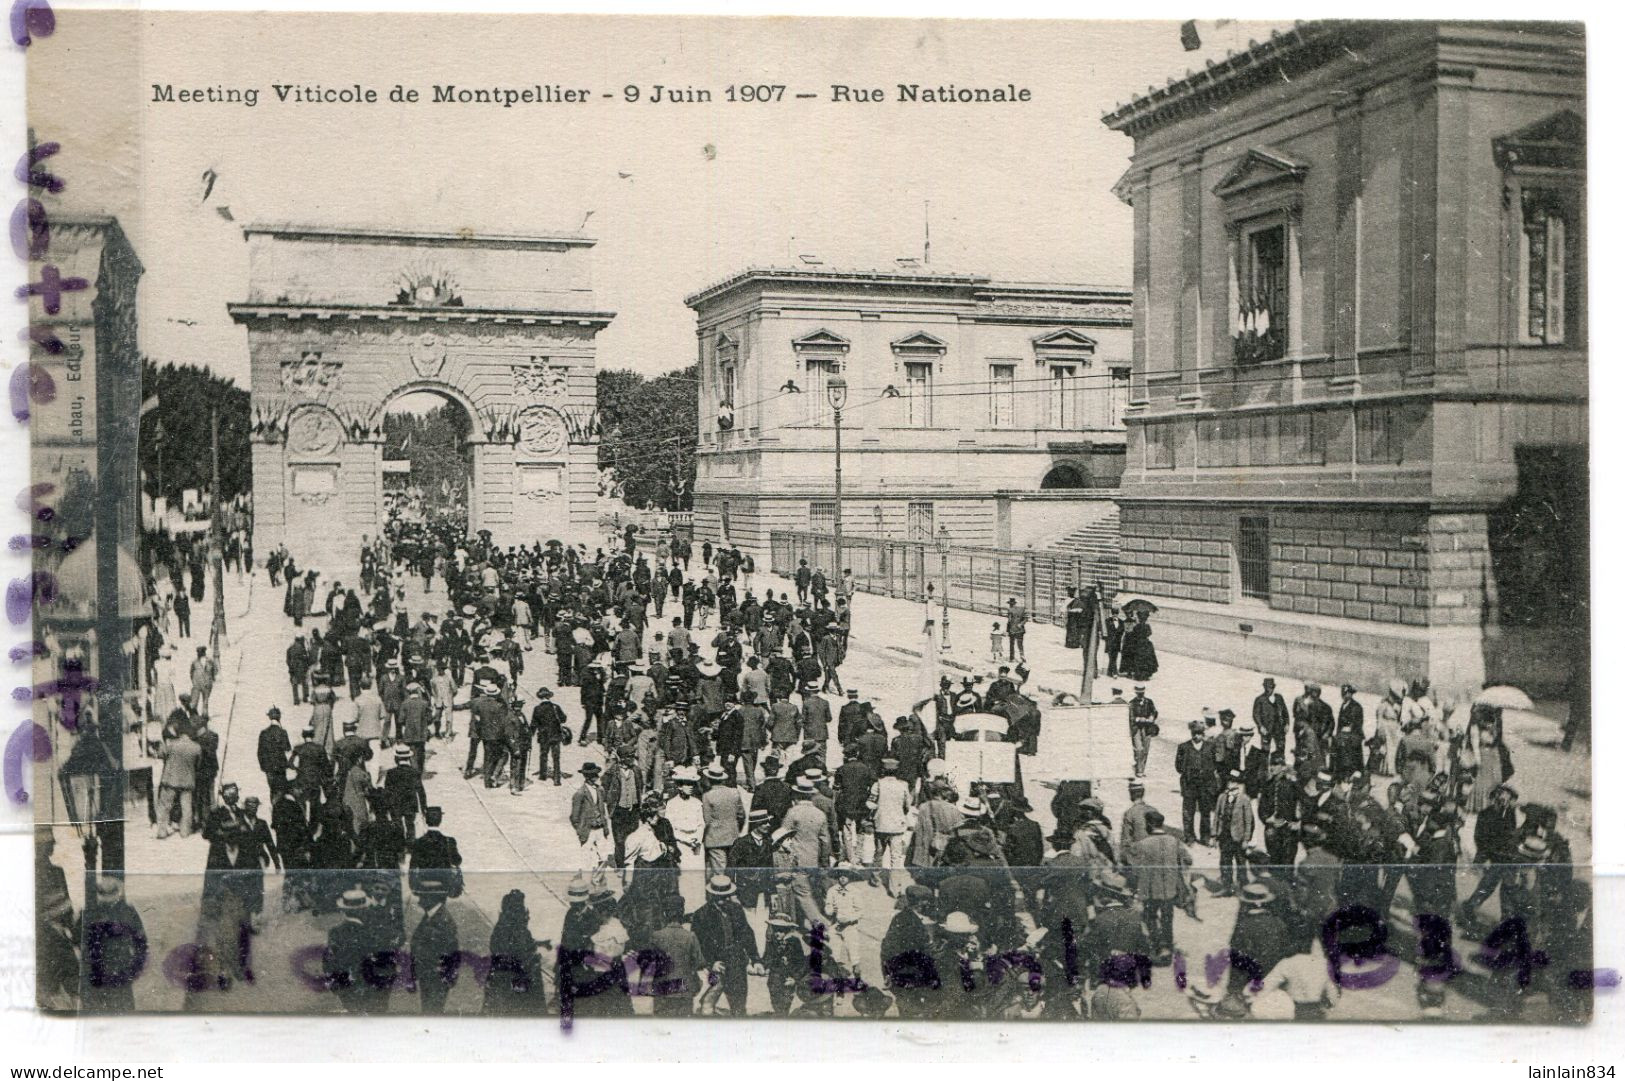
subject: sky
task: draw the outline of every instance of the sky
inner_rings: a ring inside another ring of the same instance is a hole
[[[1132,142],[1099,122],[1112,106],[1282,24],[1202,24],[1204,49],[1185,52],[1176,23],[631,17],[234,14],[67,11],[55,35],[30,51],[30,116],[40,138],[60,140],[59,173],[70,180],[57,205],[118,215],[145,267],[139,310],[142,347],[155,361],[199,364],[247,385],[246,334],[225,311],[248,292],[243,224],[266,221],[505,232],[581,231],[599,241],[592,255],[597,306],[619,313],[598,339],[598,365],[656,374],[694,361],[694,321],[682,298],[749,265],[787,265],[808,254],[835,268],[883,268],[923,253],[928,203],[932,270],[1124,286],[1131,283],[1131,213],[1109,190],[1127,166]],[[833,104],[831,84],[881,88],[894,100],[898,83],[1027,87],[1033,100],[1021,105]],[[427,103],[435,83],[474,87],[554,83],[593,90],[590,104],[504,107]],[[396,83],[421,90],[419,105],[304,105],[275,103],[272,83],[374,87],[382,100]],[[259,105],[153,103],[152,86],[258,88]],[[708,87],[712,103],[675,106],[648,102],[652,85]],[[728,84],[786,83],[781,103],[727,103]],[[639,103],[620,100],[628,83],[641,87]]]

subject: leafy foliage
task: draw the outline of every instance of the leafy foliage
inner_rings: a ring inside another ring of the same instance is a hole
[[[410,460],[412,470],[412,483],[421,487],[430,505],[447,506],[465,502],[469,468],[464,445],[472,424],[462,406],[447,404],[422,414],[404,412],[387,414],[384,418],[384,442],[383,459],[388,460]]]
[[[691,510],[696,467],[695,453],[698,437],[697,365],[650,379],[626,370],[599,370],[597,377],[597,407],[602,434],[599,449],[599,467],[612,472],[625,501],[633,507],[670,510]]]
[[[163,496],[175,506],[186,488],[206,491],[211,487],[210,412],[217,409],[219,422],[221,487],[227,500],[250,490],[252,468],[249,438],[250,392],[200,367],[170,363],[160,367],[147,357],[142,360],[142,399],[158,398],[158,406],[140,420],[139,459],[146,492]]]

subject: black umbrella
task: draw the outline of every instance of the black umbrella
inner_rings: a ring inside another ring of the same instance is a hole
[[[1143,612],[1148,615],[1157,611],[1157,606],[1150,601],[1143,598],[1137,598],[1126,603],[1123,607],[1125,613],[1131,616],[1136,616]]]

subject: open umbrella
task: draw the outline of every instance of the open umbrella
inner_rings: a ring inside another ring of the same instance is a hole
[[[1533,702],[1525,692],[1518,688],[1507,685],[1486,687],[1473,698],[1473,705],[1484,706],[1500,709],[1525,710],[1533,710]]]
[[[1142,612],[1149,614],[1157,611],[1157,606],[1149,600],[1142,598],[1136,598],[1123,605],[1124,612],[1130,616],[1137,616]]]

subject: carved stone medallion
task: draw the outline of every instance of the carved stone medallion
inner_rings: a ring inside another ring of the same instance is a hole
[[[303,457],[326,457],[334,455],[343,444],[344,436],[342,426],[328,411],[317,409],[307,409],[294,416],[288,424],[287,445],[290,453]]]
[[[529,456],[543,458],[557,457],[563,452],[568,440],[568,432],[562,417],[553,409],[542,407],[532,407],[523,411],[520,417],[519,446]]]

